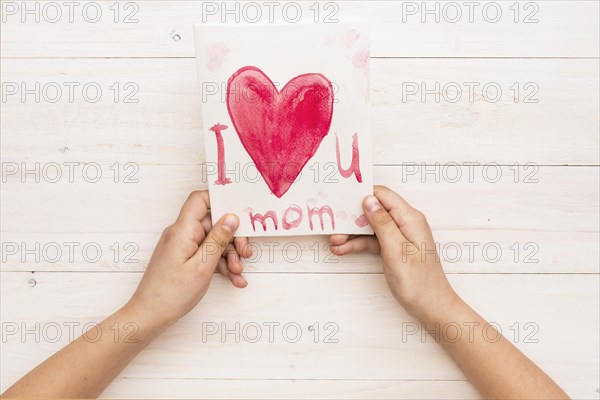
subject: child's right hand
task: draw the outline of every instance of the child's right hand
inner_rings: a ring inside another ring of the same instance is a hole
[[[330,239],[332,254],[341,255],[365,251],[382,255],[384,273],[394,297],[414,316],[422,320],[435,320],[454,304],[461,301],[448,282],[441,265],[431,230],[423,213],[412,207],[400,196],[384,186],[375,186],[373,196],[367,196],[362,203],[370,225],[375,232],[375,236],[362,236],[332,235]]]

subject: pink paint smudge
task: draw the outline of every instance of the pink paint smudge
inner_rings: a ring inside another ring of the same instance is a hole
[[[322,198],[327,198],[328,196],[327,194],[323,192],[319,192],[317,195]]]
[[[353,59],[352,57],[352,62],[355,67],[361,69],[367,69],[370,63],[370,49],[363,49],[354,54]]]
[[[230,52],[229,48],[222,42],[216,42],[208,45],[208,62],[207,67],[210,71],[214,71],[220,68],[222,64],[226,61],[228,56]]]
[[[356,30],[350,29],[352,30],[347,30],[341,38],[340,42],[341,42],[342,46],[349,49],[353,47],[357,40],[359,39],[360,35]]]
[[[343,211],[339,211],[337,214],[338,218],[343,219],[341,220],[346,220],[348,218],[348,214],[347,213]]]
[[[368,225],[368,221],[364,213],[362,215],[355,219],[354,221],[356,225],[362,228]]]

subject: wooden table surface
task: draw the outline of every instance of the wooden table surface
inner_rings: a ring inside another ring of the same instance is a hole
[[[575,398],[599,398],[599,2],[591,1],[478,2],[470,14],[466,3],[371,1],[310,3],[300,2],[303,12],[320,21],[364,15],[374,21],[371,61],[375,182],[393,188],[427,215],[439,245],[443,265],[457,291]],[[223,17],[220,2],[154,1],[78,2],[71,10],[62,2],[2,2],[2,156],[1,389],[5,389],[24,373],[125,302],[136,287],[162,229],[172,222],[189,191],[206,188],[200,109],[191,24]],[[444,352],[390,297],[378,257],[363,255],[336,258],[327,251],[326,237],[253,240],[257,256],[246,264],[248,288],[238,291],[218,276],[200,305],[141,353],[102,395],[106,397],[381,398],[478,398],[477,393]],[[280,18],[284,3],[274,13]]]

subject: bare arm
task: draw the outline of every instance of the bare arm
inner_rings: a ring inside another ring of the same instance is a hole
[[[235,215],[224,216],[213,228],[210,223],[208,192],[193,192],[184,205],[176,222],[164,231],[137,290],[129,302],[123,307],[100,323],[98,329],[90,330],[101,334],[92,333],[80,337],[39,365],[4,392],[3,397],[25,397],[84,398],[97,397],[139,352],[168,327],[191,310],[202,298],[207,291],[215,269],[230,279],[236,287],[245,287],[247,283],[241,274],[243,269],[238,254],[247,257],[252,255],[246,239],[235,239],[236,252],[230,242],[239,223]]]
[[[128,305],[122,308],[104,320],[91,332],[101,332],[98,337],[93,333],[88,336],[81,336],[28,373],[4,393],[2,397],[12,397],[43,398],[48,397],[81,398],[97,397],[133,358],[156,337],[160,334],[166,326],[157,321],[142,319],[141,314]],[[131,336],[134,328],[139,330]],[[118,332],[113,331],[118,325]]]
[[[535,364],[506,339],[502,336],[477,313],[457,296],[448,310],[448,314],[433,313],[424,319],[425,325],[433,325],[437,322],[442,326],[448,323],[456,323],[462,326],[470,325],[473,331],[469,338],[464,337],[455,342],[453,337],[448,340],[442,336],[439,341],[443,348],[447,351],[473,384],[485,398],[518,399],[568,399],[566,393],[546,374]],[[496,341],[496,335],[501,337]],[[490,340],[485,338],[495,338]]]
[[[436,338],[482,395],[487,398],[518,399],[569,399],[564,391],[546,374],[506,339],[502,337],[497,341],[489,341],[484,338],[496,335],[490,332],[483,334],[482,329],[490,329],[486,321],[462,300],[451,287],[442,269],[431,230],[423,214],[409,205],[403,198],[385,187],[375,187],[374,196],[366,197],[363,207],[376,236],[359,236],[335,235],[331,237],[332,251],[338,255],[365,251],[381,253],[385,275],[393,295],[406,308],[409,313],[433,329],[436,323],[442,326],[449,323],[473,326],[474,334],[468,338]]]

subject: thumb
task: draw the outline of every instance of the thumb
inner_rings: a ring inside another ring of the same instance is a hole
[[[212,227],[204,241],[200,245],[196,253],[192,258],[195,265],[208,265],[214,270],[218,264],[220,258],[233,238],[233,236],[239,225],[239,218],[234,214],[226,214]]]
[[[375,196],[369,195],[363,200],[363,206],[367,220],[374,231],[381,246],[382,255],[390,254],[391,250],[399,247],[403,242],[407,241],[392,217]]]

